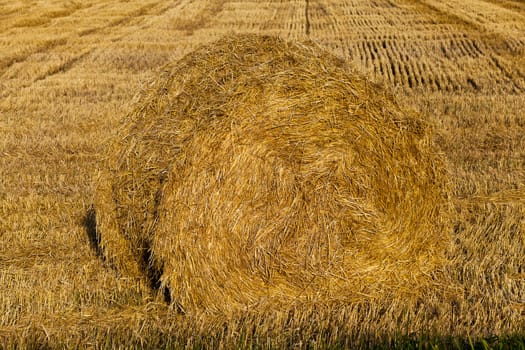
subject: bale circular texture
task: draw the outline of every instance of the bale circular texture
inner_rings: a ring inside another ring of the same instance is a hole
[[[275,37],[248,35],[233,35],[202,47],[164,68],[159,78],[136,104],[109,150],[106,165],[99,177],[95,201],[98,229],[106,257],[123,273],[134,276],[155,275],[170,292],[172,300],[183,310],[229,311],[264,302],[354,301],[385,298],[392,295],[415,296],[425,287],[437,285],[433,275],[445,263],[444,252],[449,239],[449,188],[443,160],[432,147],[430,128],[420,116],[397,105],[390,94],[349,68],[344,61],[310,43],[291,43]]]

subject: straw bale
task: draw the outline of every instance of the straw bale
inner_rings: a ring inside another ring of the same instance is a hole
[[[129,274],[153,273],[168,290],[181,311],[201,310],[226,312],[263,303],[279,303],[378,300],[392,296],[418,296],[423,288],[438,286],[436,275],[445,263],[444,252],[449,241],[449,186],[443,160],[431,144],[431,128],[419,115],[398,105],[391,94],[354,71],[342,60],[310,43],[291,43],[275,37],[251,35],[233,35],[202,47],[166,67],[126,120],[108,154],[106,168],[101,171],[96,202],[98,226],[106,256],[122,271]]]

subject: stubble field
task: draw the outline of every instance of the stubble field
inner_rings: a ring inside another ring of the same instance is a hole
[[[525,2],[515,0],[386,0],[194,1],[184,0],[162,1],[0,1],[0,347],[49,346],[53,347],[172,346],[249,347],[253,346],[298,347],[360,344],[366,347],[406,336],[422,339],[422,334],[462,340],[496,336],[503,337],[525,333]],[[107,140],[131,106],[134,96],[146,86],[161,66],[229,33],[253,33],[277,35],[290,40],[311,40],[349,61],[357,70],[388,87],[399,101],[420,112],[435,125],[435,142],[447,158],[453,190],[455,213],[448,271],[458,291],[454,298],[404,305],[399,301],[294,309],[277,309],[237,315],[179,315],[158,297],[105,265],[90,240],[86,215],[92,202],[92,178]]]

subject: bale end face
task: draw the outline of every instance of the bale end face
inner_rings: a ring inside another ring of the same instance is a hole
[[[102,201],[113,207],[119,230],[110,231],[129,244],[132,253],[145,246],[152,250],[153,259],[147,263],[161,273],[161,281],[171,292],[171,298],[185,310],[202,309],[225,312],[268,300],[283,302],[312,301],[353,301],[382,298],[389,294],[414,295],[435,282],[430,276],[444,264],[444,250],[449,239],[448,186],[443,161],[432,148],[429,128],[420,117],[399,107],[388,93],[351,70],[339,59],[313,45],[288,43],[278,38],[242,35],[229,37],[199,49],[165,68],[160,78],[126,122],[120,136],[113,163],[113,194]]]

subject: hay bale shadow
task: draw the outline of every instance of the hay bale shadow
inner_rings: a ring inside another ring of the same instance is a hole
[[[101,238],[97,228],[97,219],[96,210],[92,204],[86,212],[83,223],[90,247],[97,257],[102,261],[104,265],[119,273],[118,269],[107,258],[101,244]],[[144,275],[150,288],[157,293],[160,294],[166,303],[171,304],[171,294],[168,288],[161,285],[160,277],[162,276],[163,271],[155,268],[149,263],[152,258],[152,251],[150,246],[149,249],[144,249],[141,259],[141,265]]]
[[[83,222],[83,225],[86,231],[86,234],[91,248],[98,258],[102,259],[102,260],[106,261],[103,252],[102,248],[100,244],[100,237],[97,233],[96,211],[93,205],[91,205],[86,212]]]

